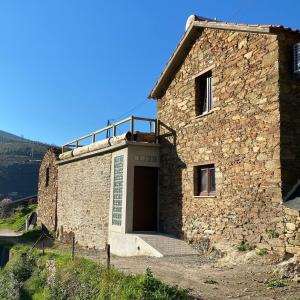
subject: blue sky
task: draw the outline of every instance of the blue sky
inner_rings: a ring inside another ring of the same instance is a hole
[[[189,15],[194,14],[222,20],[246,23],[281,24],[295,28],[300,28],[300,0],[285,0],[283,5],[281,0],[183,0],[117,0],[113,1],[89,0],[6,0],[2,0],[0,6],[0,129],[4,130],[36,140],[60,145],[69,140],[105,126],[108,119],[116,119],[130,115],[155,117],[156,101],[146,100],[147,96],[183,33],[186,20]]]

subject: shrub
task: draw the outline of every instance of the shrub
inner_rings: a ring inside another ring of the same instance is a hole
[[[143,285],[143,295],[142,299],[189,299],[189,298],[186,291],[178,288],[177,286],[171,286],[164,284],[159,280],[154,277],[153,274],[149,268],[148,268],[145,275]]]
[[[47,282],[47,275],[43,265],[43,268],[39,267],[41,266],[36,266],[31,274],[31,275],[24,283],[22,287],[20,292],[21,294],[21,299],[42,300],[48,299],[48,289],[46,288]]]
[[[9,272],[5,270],[6,271],[1,271],[0,276],[0,299],[12,300],[16,300],[20,299],[20,288],[21,286],[19,281]]]
[[[15,259],[11,260],[10,264],[8,264],[7,268],[10,273],[17,281],[21,283],[25,281],[30,277],[35,266],[35,258],[26,255],[26,253],[22,253],[21,255],[16,257]]]
[[[67,299],[78,300],[83,299],[87,300],[100,299],[138,299],[176,299],[181,300],[189,299],[188,293],[176,286],[169,286],[163,283],[154,277],[150,269],[147,269],[146,274],[134,276],[130,275],[126,275],[112,268],[109,272],[101,266],[83,259],[78,259],[74,263],[63,267],[58,270],[52,283],[49,287],[49,299],[58,300]]]
[[[176,286],[170,286],[162,282],[155,277],[149,268],[144,275],[127,275],[112,268],[108,270],[101,265],[89,260],[77,257],[73,262],[68,255],[60,255],[48,252],[43,256],[37,251],[32,251],[30,256],[24,254],[25,247],[19,246],[14,246],[13,250],[14,254],[12,259],[3,270],[0,270],[0,299],[11,300],[23,299],[50,300],[81,300],[114,299],[121,300],[129,299],[133,300],[143,299],[147,300],[158,299],[168,300],[175,299],[181,300],[190,299],[186,290],[181,289]]]
[[[274,229],[271,229],[266,232],[268,232],[269,238],[278,238],[279,237],[279,233]]]
[[[275,279],[271,279],[267,284],[268,287],[271,288],[278,288],[285,287],[289,285],[289,282],[287,280]]]
[[[246,244],[243,240],[243,242],[237,246],[237,250],[241,252],[249,251],[253,249],[247,242]]]
[[[26,280],[30,278],[32,273],[35,266],[35,259],[27,256],[24,252],[20,254],[15,254],[15,256],[6,266],[0,273],[0,299],[13,300],[20,299],[21,291],[23,285]]]

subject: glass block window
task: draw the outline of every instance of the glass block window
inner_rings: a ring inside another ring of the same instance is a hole
[[[122,207],[123,185],[123,176],[124,160],[124,156],[122,155],[114,158],[114,168],[113,189],[113,198],[112,219],[112,224],[115,225],[121,226],[122,216]]]

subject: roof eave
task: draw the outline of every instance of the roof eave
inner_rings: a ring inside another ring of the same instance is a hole
[[[185,52],[188,52],[193,44],[193,40],[199,31],[197,27],[193,26],[193,23],[187,30],[174,51],[165,68],[161,74],[159,79],[151,91],[148,97],[150,99],[155,99],[155,100],[159,99],[161,93],[163,89],[163,88],[168,80],[169,75],[171,75],[174,69],[176,69],[179,63],[180,63],[180,59],[185,55]]]
[[[189,51],[193,45],[195,39],[200,32],[205,28],[223,30],[229,30],[249,32],[260,33],[270,33],[270,27],[266,26],[259,26],[227,24],[216,22],[212,22],[194,21],[190,26],[177,46],[160,77],[151,91],[148,97],[150,99],[160,99],[163,95],[170,80],[169,78],[182,62],[182,60]]]

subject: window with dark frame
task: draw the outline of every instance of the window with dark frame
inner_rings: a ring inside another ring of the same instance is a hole
[[[48,166],[46,169],[46,171],[45,186],[48,187],[49,185],[50,170]]]
[[[196,90],[196,114],[198,115],[202,115],[207,113],[211,111],[213,108],[214,102],[213,104],[212,85],[212,71],[209,71],[196,78],[195,86]]]
[[[194,195],[197,196],[214,196],[216,192],[215,175],[215,168],[213,164],[209,164],[211,165],[200,166],[196,166],[194,169],[194,176],[195,182]]]

